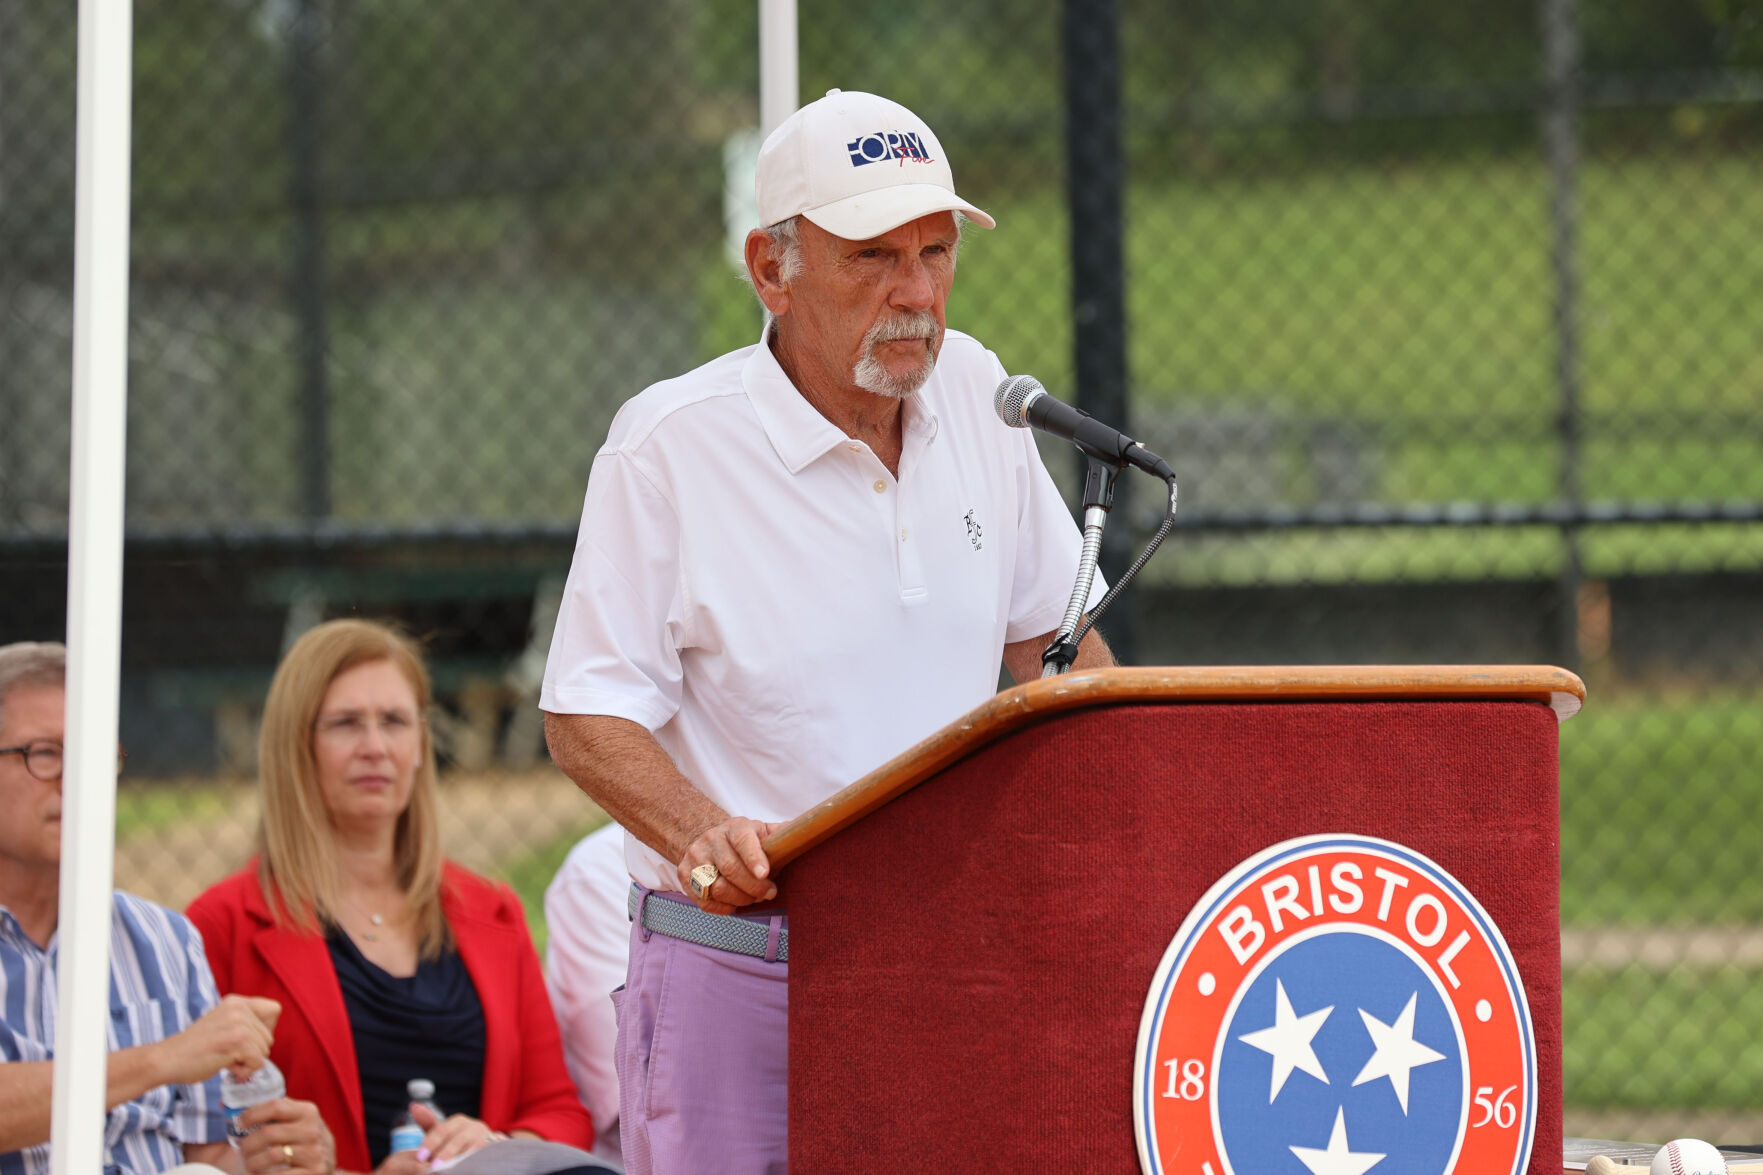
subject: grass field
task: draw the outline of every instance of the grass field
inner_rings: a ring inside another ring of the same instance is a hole
[[[1571,924],[1763,924],[1763,872],[1758,871],[1755,838],[1763,827],[1763,693],[1753,690],[1680,695],[1641,694],[1601,696],[1562,728],[1562,920]]]
[[[1567,925],[1615,926],[1763,924],[1763,872],[1755,868],[1756,851],[1743,832],[1763,826],[1763,693],[1735,690],[1666,693],[1623,691],[1604,692],[1561,729],[1562,918]],[[605,819],[553,773],[539,771],[511,784],[490,776],[481,784],[449,774],[442,801],[461,810],[448,825],[451,843],[476,843],[473,859],[507,879],[523,895],[530,917],[542,918],[542,890],[571,846]],[[256,819],[250,785],[193,779],[159,784],[126,780],[117,793],[117,835],[120,843],[163,841],[174,829],[207,828],[209,842],[247,844]]]
[[[1560,496],[1563,475],[1547,174],[1538,161],[1490,158],[1402,167],[1336,168],[1246,180],[1135,185],[1127,202],[1128,375],[1136,432],[1173,461],[1187,510],[1331,502],[1548,502]],[[1763,160],[1676,156],[1588,162],[1580,178],[1579,493],[1586,499],[1628,502],[1763,498],[1763,351],[1753,307],[1763,294]],[[1333,531],[1191,539],[1147,568],[1151,579],[1192,583],[1551,575],[1563,564],[1561,535],[1547,527],[1446,530]],[[986,341],[1010,370],[1035,372],[1056,394],[1070,395],[1069,232],[1062,195],[1054,190],[985,200],[1001,229],[968,233],[949,321]],[[1582,562],[1592,576],[1666,567],[1680,571],[1763,566],[1763,528],[1715,526],[1593,527],[1582,534]],[[752,297],[717,264],[704,272],[704,357],[753,340]]]
[[[188,822],[212,826],[234,820],[241,784],[204,779],[135,782],[125,776],[119,781],[116,796],[115,829],[118,840],[149,836],[162,829]]]
[[[1562,904],[1564,925],[1621,933],[1661,926],[1763,927],[1763,882],[1749,838],[1763,823],[1763,697],[1754,690],[1626,693],[1610,689],[1562,728]],[[1763,1077],[1763,1061],[1739,1044],[1763,1014],[1763,973],[1746,964],[1612,965],[1570,962],[1564,974],[1565,1071],[1569,1106],[1597,1109],[1748,1111]],[[444,825],[449,850],[474,867],[508,881],[520,894],[540,952],[546,940],[542,893],[573,844],[606,818],[554,772],[547,769],[512,776],[448,774],[443,783]],[[256,805],[250,784],[191,780],[165,784],[130,780],[118,793],[119,883],[178,906],[241,861],[249,850]],[[1651,1061],[1665,1052],[1674,1058],[1668,1066]]]
[[[605,821],[603,817],[581,833],[572,832],[555,838],[500,864],[495,870],[496,874],[509,883],[521,897],[530,929],[537,949],[543,959],[548,933],[548,925],[544,908],[544,892],[574,846],[588,833]]]
[[[1140,182],[1127,196],[1128,375],[1136,430],[1176,464],[1185,508],[1303,506],[1326,502],[1547,502],[1560,494],[1559,385],[1547,175],[1536,160],[1484,157],[1406,166],[1351,166],[1224,180]],[[382,524],[434,517],[574,521],[590,456],[615,406],[646,383],[755,339],[758,311],[719,253],[706,250],[688,268],[621,289],[606,276],[517,264],[487,275],[471,264],[386,283],[333,308],[337,499]],[[1580,494],[1606,500],[1763,500],[1763,240],[1763,157],[1659,156],[1588,160],[1578,182]],[[1751,689],[1608,691],[1562,730],[1562,917],[1574,927],[1763,926],[1763,881],[1751,843],[1763,830],[1763,694]],[[1565,977],[1568,1097],[1573,1106],[1750,1108],[1763,1066],[1743,1045],[1762,1011],[1763,973],[1745,966],[1570,968]],[[1566,552],[1558,529],[1523,527],[1300,531],[1230,536],[1179,534],[1145,572],[1151,581],[1224,584],[1537,577],[1556,573]],[[1063,396],[1071,396],[1070,228],[1056,183],[1029,194],[972,193],[1003,227],[969,235],[949,319]],[[151,787],[128,782],[118,796],[119,856],[143,877],[168,876],[163,900],[182,905],[188,886],[242,860],[254,811],[235,786]],[[550,780],[481,787],[450,780],[466,810],[448,842],[519,890],[542,948],[542,890],[573,843],[604,817]],[[229,357],[209,342],[216,412],[240,414],[229,434],[251,439],[215,491],[281,512],[292,472],[292,381],[269,345]],[[1578,536],[1589,576],[1763,568],[1763,526],[1591,526]],[[527,235],[513,201],[402,220],[395,209],[352,229],[341,211],[333,235],[365,271],[388,240],[419,260],[433,237],[473,259]],[[167,436],[179,485],[189,480],[186,436]],[[234,406],[222,391],[264,388],[263,402]]]
[[[1187,511],[1346,502],[1546,502],[1561,494],[1560,400],[1547,171],[1531,157],[1470,156],[1411,164],[1343,165],[1245,177],[1140,181],[1127,194],[1128,373],[1134,428],[1175,463]],[[584,195],[582,208],[538,213],[516,198],[336,211],[329,232],[339,266],[377,279],[332,307],[333,491],[341,519],[389,524],[440,518],[574,522],[590,458],[615,407],[646,384],[755,339],[758,309],[708,232],[670,246],[629,278],[608,262],[548,260],[545,232],[582,232],[607,210]],[[1579,493],[1588,500],[1661,501],[1763,499],[1763,355],[1754,308],[1763,297],[1763,158],[1666,153],[1587,160],[1578,182]],[[217,510],[276,521],[298,510],[296,379],[287,365],[289,320],[267,310],[173,302],[144,304],[137,464],[149,472],[130,509],[167,526]],[[1560,537],[1546,528],[1308,532],[1216,540],[1198,537],[1148,568],[1151,579],[1196,583],[1546,575],[1562,564]],[[1002,227],[968,234],[949,322],[985,340],[1011,370],[1033,372],[1059,395],[1071,390],[1070,227],[1057,183],[983,195]],[[1763,566],[1763,541],[1756,526],[1591,527],[1581,538],[1590,575],[1661,564],[1680,571]],[[194,403],[217,441],[192,459],[176,427]],[[141,240],[172,259],[194,245],[145,233]]]
[[[1624,1107],[1650,1111],[1673,1108],[1757,1111],[1757,1090],[1763,1086],[1763,1054],[1749,1044],[1763,1010],[1763,972],[1736,968],[1659,972],[1635,968],[1617,971],[1587,971],[1567,974],[1563,989],[1564,1083],[1568,1103],[1575,1106]]]
[[[1606,928],[1619,937],[1623,928],[1662,926],[1729,927],[1735,936],[1763,923],[1763,876],[1756,867],[1755,837],[1763,826],[1763,695],[1754,689],[1711,693],[1605,693],[1561,728],[1563,925]],[[1684,1108],[1754,1111],[1763,1061],[1746,1043],[1763,1009],[1763,972],[1716,949],[1716,961],[1669,966],[1570,966],[1564,971],[1565,1086],[1569,1105],[1655,1111]]]

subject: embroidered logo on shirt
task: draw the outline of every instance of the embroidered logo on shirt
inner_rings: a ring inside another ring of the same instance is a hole
[[[970,509],[965,516],[965,522],[968,536],[974,550],[978,551],[982,549],[982,540],[983,530],[981,524],[976,520],[974,510]]]

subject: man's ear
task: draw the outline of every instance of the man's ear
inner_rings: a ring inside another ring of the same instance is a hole
[[[771,237],[760,229],[750,230],[745,242],[745,261],[749,275],[759,300],[775,316],[781,317],[788,311],[790,299],[788,283],[782,282],[779,261],[775,254]]]

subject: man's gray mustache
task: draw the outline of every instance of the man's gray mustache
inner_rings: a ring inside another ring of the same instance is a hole
[[[878,322],[869,330],[867,340],[870,344],[911,338],[933,338],[938,331],[935,317],[927,313],[907,315]]]

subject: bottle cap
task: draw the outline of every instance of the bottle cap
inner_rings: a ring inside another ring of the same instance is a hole
[[[407,1084],[407,1091],[411,1099],[417,1101],[426,1101],[432,1099],[434,1092],[434,1083],[427,1079],[418,1078],[409,1080]]]

